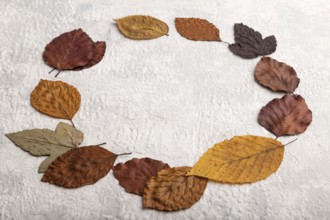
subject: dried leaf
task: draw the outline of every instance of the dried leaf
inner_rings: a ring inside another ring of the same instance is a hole
[[[304,132],[312,121],[312,113],[309,109],[304,99],[299,95],[286,95],[279,99],[275,98],[262,108],[259,114],[258,119],[259,124],[268,130],[276,135],[277,137],[285,135],[295,135]]]
[[[250,183],[258,181],[266,178],[276,171],[282,162],[284,153],[284,147],[282,143],[274,139],[263,137],[248,135],[246,136],[236,136],[230,140],[226,140],[220,143],[216,144],[205,153],[193,167],[188,174],[189,175],[204,177],[219,182],[235,184]]]
[[[145,158],[139,159],[135,158],[124,163],[120,163],[116,165],[113,169],[114,176],[119,182],[121,186],[125,188],[126,192],[136,194],[142,196],[144,189],[146,183],[151,177],[156,175],[158,171],[169,168],[169,165],[162,162],[163,161],[156,160],[149,158]]]
[[[77,29],[72,31],[64,33],[57,37],[52,40],[45,48],[43,54],[43,58],[46,63],[50,66],[56,69],[61,70],[71,70],[80,67],[86,66],[92,60],[94,56],[94,52],[95,48],[94,43],[90,37],[81,29]]]
[[[68,151],[53,161],[46,171],[42,179],[43,182],[48,182],[55,185],[60,186],[67,188],[77,188],[82,186],[96,183],[100,179],[106,175],[111,169],[117,157],[117,155],[101,147],[97,146],[85,146],[87,147],[74,148]]]
[[[78,67],[73,70],[79,70],[91,67],[95,65],[101,61],[102,60],[105,53],[106,47],[106,43],[104,41],[93,43],[95,44],[95,48],[93,60],[92,58],[87,65]]]
[[[129,16],[118,19],[114,19],[117,24],[119,29],[126,37],[137,40],[152,39],[160,37],[164,35],[168,35],[168,33],[169,29],[167,24],[160,20],[150,16],[138,15],[132,15],[134,16]]]
[[[80,107],[80,101],[81,99],[80,94],[76,88],[68,84],[61,81],[55,81],[41,80],[37,86],[34,90],[31,95],[31,103],[34,108],[40,112],[53,117],[67,119],[71,120]]]
[[[176,168],[165,169],[158,172],[157,176],[152,177],[148,182],[144,190],[143,199],[143,204],[145,208],[151,208],[159,210],[168,211],[174,211],[183,209],[187,209],[197,202],[202,196],[207,185],[208,180],[207,179],[194,176],[186,176],[187,172],[192,168],[190,167],[174,167]]]
[[[55,132],[48,129],[37,129],[25,130],[18,132],[14,133],[6,134],[7,137],[19,147],[28,152],[32,155],[37,156],[50,156],[44,161],[43,161],[39,168],[40,173],[45,171],[50,163],[60,155],[71,149],[79,146],[83,140],[83,133],[79,130],[70,125],[60,122],[56,128]]]
[[[247,59],[251,59],[259,56],[260,55],[268,55],[275,52],[277,44],[275,36],[269,36],[263,39],[262,40],[262,35],[258,32],[247,26],[241,23],[242,24],[235,24],[234,29],[235,43],[230,45],[229,44],[229,49],[235,54],[243,58]]]
[[[176,28],[179,33],[184,37],[190,40],[203,41],[221,41],[219,34],[219,29],[213,24],[204,19],[194,18],[176,18],[175,21]]]
[[[296,88],[298,87],[300,80],[297,75],[294,69],[290,66],[284,63],[278,61],[269,57],[262,57],[258,63],[255,70],[255,78],[257,82],[261,85],[269,88],[274,91],[282,91],[290,93],[293,93]]]

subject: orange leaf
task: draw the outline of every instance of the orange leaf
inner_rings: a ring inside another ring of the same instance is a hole
[[[183,209],[187,209],[197,202],[202,196],[207,185],[208,180],[204,178],[193,176],[186,176],[187,172],[192,168],[190,167],[174,167],[176,168],[165,169],[158,172],[157,176],[152,177],[147,183],[144,191],[143,200],[143,204],[145,208],[151,208],[159,210],[168,211],[174,211]]]
[[[40,112],[53,117],[67,119],[71,120],[80,107],[81,98],[80,94],[76,88],[68,84],[61,81],[56,81],[40,80],[39,84],[36,87],[31,94],[31,103],[34,108]]]
[[[87,147],[74,148],[68,151],[59,157],[54,161],[49,166],[44,175],[42,179],[43,182],[49,182],[49,183],[67,188],[77,188],[82,186],[96,183],[100,179],[106,175],[111,169],[118,155],[115,154],[101,147],[97,146],[85,146]]]

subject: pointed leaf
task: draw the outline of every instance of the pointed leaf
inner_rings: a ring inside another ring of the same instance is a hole
[[[221,41],[219,34],[219,30],[216,26],[204,19],[194,18],[176,18],[175,21],[176,28],[179,33],[184,37],[190,40],[203,41]]]
[[[284,147],[282,143],[274,139],[256,136],[248,135],[246,136],[237,136],[228,141],[226,140],[215,145],[206,152],[193,167],[188,174],[189,175],[204,177],[219,182],[235,184],[250,183],[265,179],[277,170],[283,159],[284,151]]]
[[[86,66],[94,56],[94,52],[95,48],[94,43],[90,37],[81,29],[77,29],[72,31],[64,33],[52,40],[45,48],[43,54],[43,58],[46,63],[50,66],[56,69],[61,70],[71,70],[80,67]]]
[[[275,36],[270,36],[262,39],[262,35],[258,32],[247,26],[241,23],[242,24],[235,24],[234,27],[235,43],[230,45],[229,44],[229,49],[235,54],[243,58],[247,59],[251,59],[259,56],[260,55],[268,55],[275,52],[277,44]]]
[[[312,113],[309,109],[304,99],[299,95],[286,95],[279,99],[275,98],[262,108],[259,114],[258,119],[259,124],[268,130],[276,135],[277,137],[285,135],[295,135],[304,132],[312,121]]]
[[[100,179],[106,175],[111,169],[117,157],[117,155],[99,146],[85,146],[87,147],[74,148],[68,151],[59,157],[50,164],[44,175],[42,179],[43,182],[48,182],[55,185],[60,186],[67,188],[77,188],[82,186],[96,183]]]
[[[282,91],[290,93],[293,93],[296,88],[298,87],[300,80],[297,75],[294,69],[290,66],[284,63],[278,61],[269,57],[262,57],[258,63],[255,70],[255,78],[257,82],[261,85],[269,88],[274,91]]]
[[[105,53],[106,47],[106,43],[104,41],[100,41],[100,42],[93,43],[95,44],[95,49],[94,56],[89,62],[87,65],[78,67],[73,70],[79,70],[91,67],[95,65],[101,61],[102,60]]]
[[[175,211],[189,208],[199,200],[202,196],[207,185],[208,180],[207,179],[194,176],[186,176],[187,172],[192,168],[190,167],[173,167],[175,168],[166,169],[159,171],[157,175],[153,177],[148,181],[144,190],[143,199],[143,204],[144,208],[151,208],[164,211]]]
[[[79,146],[83,140],[83,133],[79,130],[75,128],[70,125],[60,122],[54,132],[48,129],[37,129],[25,130],[18,132],[14,133],[6,134],[7,137],[19,147],[24,150],[35,156],[50,156],[44,161],[43,161],[39,168],[39,172],[44,172],[48,166],[57,156],[61,155],[70,149]]]
[[[71,120],[80,107],[80,102],[81,98],[80,94],[76,88],[68,84],[61,81],[55,81],[41,80],[37,86],[31,94],[31,103],[34,108],[40,112],[53,117],[67,119]]]
[[[152,39],[160,37],[164,35],[168,35],[168,33],[169,29],[167,24],[160,20],[150,16],[138,15],[132,15],[134,16],[129,16],[118,19],[114,19],[117,24],[119,29],[126,37],[137,40]]]
[[[142,196],[144,189],[146,183],[151,177],[156,175],[158,171],[169,168],[168,164],[163,163],[163,162],[158,160],[154,160],[150,158],[145,158],[139,159],[135,158],[124,163],[120,163],[116,165],[113,169],[114,174],[115,178],[119,181],[120,185],[125,188],[126,192],[136,194]]]

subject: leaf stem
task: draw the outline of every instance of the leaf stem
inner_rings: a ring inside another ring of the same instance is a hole
[[[297,138],[293,140],[284,145],[285,146],[286,146],[298,140],[298,138]]]
[[[49,74],[55,70],[57,68],[53,68],[50,72],[49,70]]]
[[[55,76],[55,79],[61,72],[61,70],[59,70]]]
[[[131,152],[127,153],[118,154],[117,156],[129,155],[133,153]]]
[[[226,41],[221,40],[220,42],[222,42],[228,45],[230,45],[230,43]]]
[[[105,142],[104,142],[100,144],[95,145],[98,146],[105,145],[107,143]]]

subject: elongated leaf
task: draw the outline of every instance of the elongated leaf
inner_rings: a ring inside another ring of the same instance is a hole
[[[235,43],[230,45],[229,46],[230,51],[239,56],[246,59],[251,59],[257,57],[261,55],[268,55],[276,51],[277,43],[275,36],[269,36],[263,39],[260,33],[245,25],[241,23],[242,24],[235,24],[234,27]]]
[[[67,188],[77,188],[86,185],[93,184],[103,177],[111,170],[114,163],[118,155],[115,154],[99,146],[87,146],[85,147],[75,148],[68,151],[59,157],[50,164],[44,175],[42,179],[43,182],[48,182],[55,185],[60,186]]]
[[[149,158],[145,158],[139,159],[135,158],[124,163],[120,163],[116,165],[113,169],[114,174],[115,178],[119,181],[120,185],[124,187],[127,192],[135,194],[142,196],[144,189],[146,183],[151,177],[156,175],[158,171],[169,168],[168,164],[163,163],[162,161],[156,160]]]
[[[116,24],[117,22],[118,27],[122,34],[129,38],[139,40],[152,39],[160,37],[164,35],[168,35],[168,33],[169,29],[167,24],[160,20],[150,16],[140,15],[132,15],[134,16],[129,16],[118,19],[115,19]]]
[[[32,155],[37,156],[50,156],[44,161],[43,161],[39,168],[39,172],[44,172],[47,168],[50,163],[57,157],[62,154],[71,149],[79,146],[83,140],[83,133],[79,130],[75,128],[70,125],[60,122],[54,132],[48,129],[38,129],[24,130],[19,132],[7,134],[5,135],[19,147],[28,152]]]
[[[207,179],[194,176],[186,176],[187,172],[192,168],[190,167],[174,167],[176,168],[165,169],[158,172],[157,176],[152,177],[147,183],[144,190],[143,201],[143,206],[146,208],[151,208],[159,210],[168,211],[175,211],[189,208],[199,200],[202,196],[207,185],[208,180]]]
[[[81,98],[80,94],[76,88],[68,84],[61,81],[55,81],[41,80],[37,86],[31,94],[31,103],[34,108],[40,112],[53,117],[58,118],[68,119],[70,120],[74,117],[75,113],[79,110]]]
[[[219,30],[216,26],[204,19],[194,18],[176,18],[175,21],[176,28],[179,33],[184,37],[190,40],[203,41],[221,41],[219,34]]]
[[[290,93],[293,93],[296,88],[298,87],[300,80],[297,75],[294,69],[290,66],[284,63],[278,61],[269,57],[262,57],[258,63],[255,69],[255,78],[257,82],[261,85],[269,88],[274,91],[282,91]]]
[[[265,179],[277,170],[283,159],[284,151],[284,147],[282,143],[274,139],[263,137],[249,135],[245,136],[237,136],[228,141],[226,140],[215,145],[206,152],[192,168],[188,175],[198,176],[219,182],[237,184],[250,183]]]
[[[275,98],[262,108],[259,114],[258,119],[259,124],[268,130],[276,135],[277,137],[285,135],[295,135],[304,132],[312,121],[312,113],[305,102],[304,98],[299,95],[288,95],[290,94],[284,96],[280,99]]]

